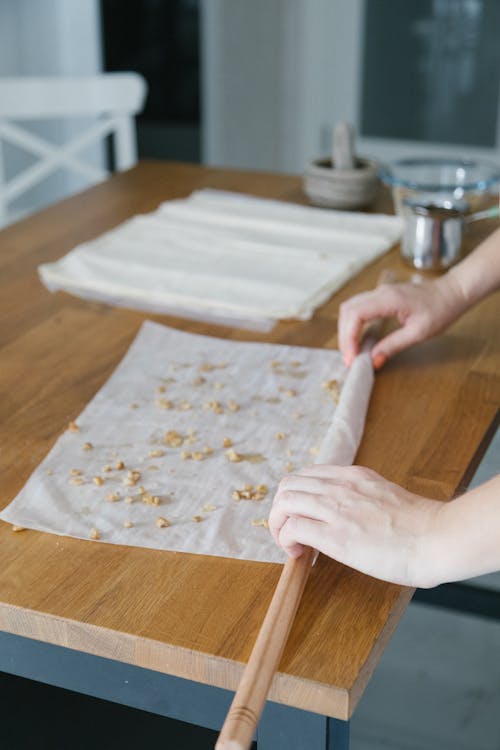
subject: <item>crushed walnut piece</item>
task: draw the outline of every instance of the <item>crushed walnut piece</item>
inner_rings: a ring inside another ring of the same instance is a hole
[[[232,447],[233,446],[233,442],[231,438],[229,437],[225,437],[223,440],[223,447],[228,448]]]
[[[124,501],[125,503],[130,504],[134,502],[134,498],[131,496],[126,496],[124,499]]]
[[[82,474],[82,470],[75,468],[74,468],[70,470],[70,474],[74,476],[78,476]]]
[[[338,381],[334,379],[322,382],[322,389],[327,391],[330,395],[335,404],[339,404],[340,392],[340,387]]]
[[[268,488],[266,485],[262,484],[255,486],[249,484],[245,484],[244,488],[240,490],[237,489],[232,492],[232,499],[237,501],[242,500],[247,500],[260,501],[266,496],[268,492]]]
[[[134,410],[138,408],[139,408],[139,404],[135,402],[131,402],[133,403],[130,403],[129,408],[134,409]]]
[[[217,506],[211,503],[207,503],[202,506],[202,511],[207,512],[212,512],[216,510],[217,508]]]
[[[115,469],[118,470],[123,470],[125,467],[125,465],[123,461],[119,460],[115,462]]]
[[[123,480],[123,484],[126,486],[135,486],[141,477],[141,472],[137,470],[129,470]]]
[[[76,422],[77,421],[70,421],[67,426],[67,430],[71,432],[76,433],[80,432],[80,428]]]
[[[172,401],[166,398],[160,398],[155,400],[155,404],[159,407],[163,409],[169,410],[173,408],[173,405]]]
[[[213,453],[213,448],[207,445],[205,445],[202,449],[203,454],[208,455],[214,454]]]
[[[92,478],[93,483],[97,485],[98,486],[102,486],[104,480],[101,476],[97,475]]]
[[[113,471],[113,467],[109,464],[102,467],[101,471],[105,473],[108,473]]]
[[[129,520],[125,520],[123,523],[123,527],[126,528],[131,528],[135,525]]]
[[[155,525],[159,528],[165,528],[169,526],[170,526],[170,522],[165,518],[163,517],[158,517],[155,522]]]
[[[143,494],[142,492],[141,498],[142,502],[148,505],[157,506],[160,504],[160,500],[159,496],[153,495],[148,492],[144,492]]]
[[[289,461],[289,462],[286,463],[285,467],[285,471],[288,473],[290,473],[294,471],[294,467],[295,468],[293,463]]]
[[[231,399],[231,400],[228,401],[228,407],[231,412],[235,412],[239,411],[240,407],[237,402]]]
[[[89,532],[89,538],[95,540],[96,540],[100,539],[100,535],[98,530],[96,529],[98,528],[91,528]]]
[[[121,498],[120,492],[116,491],[114,492],[108,492],[106,495],[105,500],[108,502],[116,502],[120,500]]]
[[[196,515],[192,517],[192,520],[197,523],[201,522],[203,520],[201,516],[197,515]]]
[[[203,408],[206,410],[212,410],[214,413],[219,414],[223,413],[223,408],[221,404],[216,400],[211,400],[203,404]]]
[[[225,384],[219,381],[215,381],[213,384],[214,389],[218,390],[222,390],[225,386]]]
[[[206,381],[206,379],[202,376],[198,376],[192,381],[192,385],[195,386],[199,386],[205,383]]]
[[[11,529],[13,532],[20,532],[26,530],[26,528],[19,525],[13,525],[12,524]]]
[[[183,411],[191,410],[192,407],[190,402],[185,399],[182,399],[179,404],[178,409],[178,410]]]
[[[180,455],[182,460],[188,460],[192,458],[192,452],[183,450]]]
[[[85,451],[91,451],[93,448],[93,444],[89,442],[85,442],[82,447],[82,450]]]
[[[232,448],[230,448],[230,449],[226,451],[226,457],[228,461],[236,463],[237,462],[241,462],[244,458]]]
[[[165,435],[165,443],[171,447],[177,447],[181,446],[184,440],[181,434],[174,430],[169,430]]]
[[[165,393],[166,391],[166,389],[164,385],[159,385],[158,387],[157,385],[156,392],[159,393]]]
[[[196,461],[200,461],[204,459],[204,455],[203,452],[198,451],[194,451],[191,455],[192,459]]]
[[[84,483],[84,479],[79,476],[75,476],[69,479],[69,484],[77,486],[85,484]]]
[[[286,438],[286,434],[282,432],[278,432],[275,434],[275,438],[278,440],[283,440]]]
[[[251,523],[253,527],[260,527],[269,528],[268,519],[263,518],[265,519],[253,519]]]
[[[295,397],[297,396],[297,392],[295,389],[291,388],[280,387],[279,390],[281,392],[285,395],[289,397]]]
[[[152,458],[161,457],[165,455],[165,453],[163,450],[159,449],[154,449],[149,452],[149,457],[154,457]]]

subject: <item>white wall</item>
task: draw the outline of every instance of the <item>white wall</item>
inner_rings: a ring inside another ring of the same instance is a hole
[[[93,74],[102,70],[102,60],[99,0],[0,0],[0,76],[51,75],[80,75]],[[14,213],[21,214],[35,210],[68,194],[82,189],[89,184],[83,177],[67,172],[60,172],[51,176],[13,203]],[[80,122],[51,122],[25,125],[28,129],[57,143],[65,142],[86,123]],[[32,157],[6,145],[4,149],[7,175],[11,176],[34,161]],[[85,158],[96,164],[103,165],[104,157],[102,146],[94,146],[85,153]]]

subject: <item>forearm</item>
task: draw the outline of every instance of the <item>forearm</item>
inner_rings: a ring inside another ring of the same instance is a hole
[[[431,549],[424,553],[430,555],[434,570],[430,572],[431,579],[429,585],[459,580],[500,570],[500,474],[488,482],[443,506],[439,517],[437,529],[431,543]]]
[[[465,259],[450,270],[442,279],[444,281],[455,286],[459,289],[464,302],[464,311],[489,294],[500,287],[500,228],[490,235],[469,255]]]

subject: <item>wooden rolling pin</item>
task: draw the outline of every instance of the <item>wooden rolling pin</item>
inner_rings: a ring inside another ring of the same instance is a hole
[[[316,553],[313,549],[306,547],[299,558],[289,558],[284,565],[281,575],[248,662],[215,746],[215,750],[249,750],[261,714],[264,707],[271,682],[278,668]],[[379,334],[382,321],[377,320],[366,326],[363,331],[364,349],[371,347]],[[389,271],[383,271],[378,280],[378,285],[394,282],[394,278]]]

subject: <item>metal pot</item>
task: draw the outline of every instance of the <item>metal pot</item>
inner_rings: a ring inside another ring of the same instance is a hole
[[[461,259],[462,237],[465,224],[487,218],[498,217],[499,211],[497,206],[472,214],[466,214],[469,205],[463,201],[448,201],[421,203],[413,199],[403,200],[404,227],[401,248],[403,258],[415,268],[427,270],[444,270]]]

